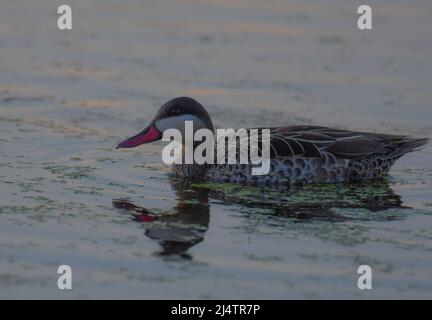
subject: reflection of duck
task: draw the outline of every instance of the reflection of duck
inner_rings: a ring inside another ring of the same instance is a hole
[[[210,216],[209,197],[220,200],[224,203],[240,204],[248,208],[248,216],[255,214],[253,208],[267,209],[264,213],[279,217],[299,220],[339,222],[353,219],[360,220],[390,220],[399,219],[406,214],[395,216],[385,209],[402,208],[402,202],[399,195],[395,194],[386,182],[378,182],[366,184],[344,184],[338,185],[332,184],[310,185],[283,188],[255,187],[232,184],[211,183],[194,183],[171,176],[171,185],[179,198],[178,203],[171,211],[161,214],[137,205],[128,200],[113,200],[113,207],[127,210],[132,213],[133,220],[146,226],[145,235],[158,242],[162,249],[161,256],[178,255],[184,258],[192,258],[186,252],[191,247],[203,241],[205,234],[209,227]],[[355,209],[367,209],[356,213]]]
[[[178,204],[169,212],[162,214],[155,214],[150,210],[136,205],[130,201],[121,199],[113,200],[113,206],[117,208],[125,209],[132,212],[133,220],[146,225],[146,229],[145,234],[150,238],[157,241],[162,248],[161,255],[179,255],[185,258],[190,258],[186,251],[191,247],[203,241],[204,235],[208,229],[210,218],[207,191],[202,189],[190,190],[177,186],[176,193],[179,198]]]
[[[272,215],[303,220],[323,220],[336,222],[350,219],[369,220],[380,219],[384,218],[380,213],[388,209],[403,208],[400,196],[394,193],[386,181],[379,181],[370,183],[334,184],[310,184],[298,186],[291,186],[286,188],[246,186],[233,184],[207,183],[193,183],[194,188],[208,189],[210,197],[221,200],[225,203],[234,203],[241,204],[250,208],[258,208],[269,209]],[[365,209],[362,213],[351,214],[358,209]],[[363,216],[368,211],[369,215]]]
[[[270,128],[270,174],[258,176],[251,174],[251,165],[243,164],[220,164],[216,165],[180,164],[174,165],[174,173],[187,178],[194,178],[200,180],[226,182],[239,182],[249,184],[283,184],[360,181],[380,179],[386,175],[395,161],[407,153],[415,150],[425,145],[429,139],[419,139],[395,135],[361,132],[355,132],[325,127],[311,126],[294,126]],[[193,121],[193,130],[208,129],[214,132],[214,126],[208,113],[197,101],[186,97],[182,97],[171,100],[162,106],[148,127],[138,134],[118,144],[118,148],[129,148],[161,139],[163,132],[167,129],[177,129],[184,134],[185,128],[185,121]]]

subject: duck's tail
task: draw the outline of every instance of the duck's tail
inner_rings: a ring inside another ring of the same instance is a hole
[[[410,152],[416,151],[421,149],[428,144],[431,140],[431,138],[416,138],[405,137],[395,140],[389,142],[388,147],[391,151],[387,155],[388,158],[398,158]]]

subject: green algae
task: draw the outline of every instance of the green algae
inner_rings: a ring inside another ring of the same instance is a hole
[[[73,179],[74,180],[85,178],[92,178],[91,174],[96,168],[89,166],[72,166],[60,165],[48,163],[44,163],[42,168],[55,175],[59,178]]]
[[[204,189],[209,191],[210,195],[225,202],[231,203],[231,202],[244,204],[249,206],[268,207],[288,207],[294,209],[321,209],[337,207],[348,208],[366,208],[370,210],[375,210],[401,206],[400,196],[396,195],[386,182],[372,182],[361,184],[314,184],[299,186],[276,187],[262,186],[258,187],[233,184],[229,183],[192,183],[189,188],[192,190]]]

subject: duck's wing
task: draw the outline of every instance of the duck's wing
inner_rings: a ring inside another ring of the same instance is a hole
[[[319,126],[294,126],[290,127],[262,128],[252,128],[247,130],[238,141],[239,142],[231,146],[225,141],[221,149],[218,140],[217,149],[214,155],[221,153],[226,155],[231,148],[238,160],[242,154],[247,159],[250,155],[253,159],[262,155],[263,143],[269,143],[270,159],[280,159],[293,157],[314,158],[319,158],[323,157],[323,153],[329,153],[339,158],[346,159],[357,159],[366,157],[372,154],[382,154],[389,158],[401,156],[409,152],[417,150],[427,144],[431,140],[427,138],[417,139],[406,136],[364,132],[358,132]],[[254,145],[252,137],[252,133],[257,134],[258,145]],[[237,147],[243,144],[249,147],[245,150]],[[264,129],[269,129],[270,138],[266,133]]]
[[[333,154],[338,157],[348,159],[354,159],[361,158],[376,153],[387,153],[391,152],[396,142],[401,142],[407,139],[405,136],[401,136],[360,132],[356,132],[326,127],[312,126],[295,126],[291,127],[270,128],[270,152],[271,158],[281,158],[297,156],[307,158],[321,158],[323,151]]]

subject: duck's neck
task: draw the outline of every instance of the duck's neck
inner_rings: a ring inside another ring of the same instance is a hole
[[[172,173],[176,176],[183,177],[181,178],[193,181],[200,181],[204,180],[205,177],[209,166],[204,164],[205,165],[191,164],[173,164],[172,167]]]
[[[206,164],[197,164],[195,161],[195,151],[196,147],[201,143],[198,142],[194,142],[193,147],[186,145],[183,142],[182,149],[182,154],[178,157],[182,157],[178,164],[174,163],[172,166],[172,173],[176,176],[182,177],[182,178],[190,180],[203,180],[205,176],[210,165]],[[187,159],[186,155],[188,152],[188,161],[185,160]]]

